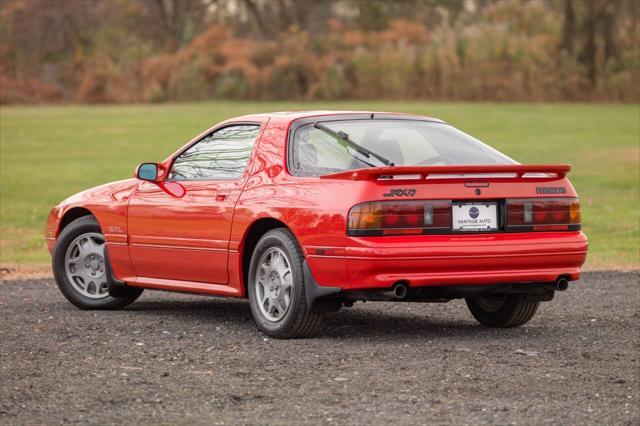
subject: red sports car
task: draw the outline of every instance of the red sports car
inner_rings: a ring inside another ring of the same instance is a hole
[[[200,134],[161,163],[143,163],[135,170],[135,178],[111,183],[76,194],[52,209],[45,229],[57,285],[69,301],[83,309],[115,309],[131,304],[145,288],[247,298],[257,325],[267,335],[280,338],[304,337],[316,329],[323,313],[333,312],[360,300],[441,302],[464,297],[473,317],[488,327],[521,326],[533,317],[540,302],[552,300],[556,290],[566,290],[569,281],[577,280],[587,253],[587,238],[581,231],[580,207],[576,193],[566,176],[570,165],[523,165],[440,120],[423,116],[370,112],[307,111],[249,115],[227,120]]]

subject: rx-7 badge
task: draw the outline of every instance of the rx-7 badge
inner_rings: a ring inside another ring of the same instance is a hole
[[[415,196],[416,192],[417,192],[416,189],[391,189],[388,193],[384,193],[383,196],[386,197],[401,197],[406,196],[411,197]]]

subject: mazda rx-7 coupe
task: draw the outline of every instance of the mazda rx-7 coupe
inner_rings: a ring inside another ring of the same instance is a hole
[[[110,183],[75,194],[52,209],[45,230],[56,282],[66,299],[82,309],[117,309],[132,303],[146,288],[248,299],[253,317],[261,332],[276,338],[306,337],[317,329],[322,316],[361,301],[442,302],[463,297],[474,319],[487,327],[515,327],[531,320],[541,302],[548,301],[578,278],[587,254],[588,242],[581,229],[580,203],[568,178],[569,164],[523,165],[439,119],[407,114],[368,112],[308,111],[248,115],[227,120],[200,134],[162,162],[139,164],[134,178]]]

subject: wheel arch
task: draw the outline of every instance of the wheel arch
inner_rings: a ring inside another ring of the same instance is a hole
[[[246,294],[248,283],[248,278],[249,268],[252,256],[257,243],[264,234],[273,229],[280,228],[285,228],[293,233],[290,227],[280,220],[270,217],[263,217],[255,221],[248,227],[240,247],[241,263],[242,270],[241,271],[242,285]],[[298,238],[294,236],[299,245]]]
[[[56,236],[59,235],[62,230],[72,222],[77,219],[81,217],[88,216],[92,216],[98,220],[96,216],[87,208],[77,206],[79,207],[73,207],[64,212],[59,222]]]

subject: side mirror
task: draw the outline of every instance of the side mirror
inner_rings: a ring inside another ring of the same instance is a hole
[[[135,177],[142,180],[150,181],[154,182],[158,180],[158,168],[159,170],[158,164],[154,163],[143,163],[138,165],[135,172]]]

